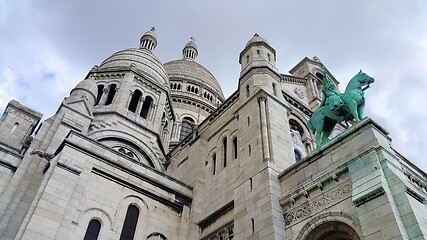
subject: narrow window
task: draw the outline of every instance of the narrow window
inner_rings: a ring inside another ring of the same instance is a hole
[[[249,128],[250,125],[250,117],[247,117],[247,124]]]
[[[251,218],[251,224],[252,234],[254,234],[255,233],[255,229],[254,218]]]
[[[251,154],[251,145],[248,145],[248,153],[250,157]]]
[[[249,55],[247,55],[246,58],[246,64],[250,63],[249,62]]]
[[[147,119],[148,114],[151,107],[152,102],[152,98],[149,96],[148,95],[145,99],[141,109],[140,116],[146,119]]]
[[[184,117],[182,121],[181,128],[180,136],[179,139],[180,141],[184,139],[185,137],[191,133],[193,129],[194,121],[192,118],[188,117]]]
[[[97,97],[95,105],[98,105],[103,93],[104,85],[98,85],[98,90]]]
[[[191,88],[190,86],[187,86],[187,90],[188,92],[192,89]]]
[[[250,88],[248,84],[246,87],[246,97],[249,97],[250,95]]]
[[[133,240],[134,238],[137,223],[139,215],[139,210],[136,206],[132,205],[131,204],[128,208],[125,219],[120,238],[120,240]]]
[[[217,174],[216,173],[216,154],[214,153],[212,158],[213,162],[213,175]]]
[[[294,150],[295,160],[297,162],[299,162],[301,159],[301,154],[296,150]]]
[[[233,145],[234,155],[234,159],[237,159],[238,153],[237,142],[237,138],[236,136],[233,140]]]
[[[257,50],[257,57],[260,58],[260,50]]]
[[[267,54],[268,60],[269,61],[271,61],[270,54]]]
[[[138,103],[140,100],[142,94],[139,90],[135,90],[135,91],[132,96],[128,109],[130,111],[135,113],[136,109],[138,105]]]
[[[250,191],[254,190],[253,189],[253,183],[252,176],[249,180],[250,186]]]
[[[276,84],[273,83],[272,86],[273,90],[273,94],[276,96],[277,95],[276,88]]]
[[[101,223],[97,220],[96,219],[92,219],[89,223],[87,230],[84,237],[84,240],[97,240],[98,238],[101,227]]]
[[[18,126],[19,126],[19,123],[15,123],[12,127],[9,134],[13,134]]]
[[[109,94],[105,105],[110,105],[112,102],[114,98],[116,91],[116,84],[112,84],[110,87],[109,92]]]
[[[227,138],[226,136],[223,140],[223,167],[225,168],[227,164]]]

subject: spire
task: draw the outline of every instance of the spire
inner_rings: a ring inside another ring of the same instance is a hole
[[[197,57],[198,53],[197,47],[194,41],[196,40],[192,37],[190,37],[190,41],[186,44],[182,52],[183,54],[183,60],[186,60],[195,61],[196,57]]]
[[[157,37],[155,33],[154,34],[155,28],[156,27],[153,27],[143,35],[140,40],[140,49],[146,49],[150,51],[154,50],[156,48],[157,44]]]

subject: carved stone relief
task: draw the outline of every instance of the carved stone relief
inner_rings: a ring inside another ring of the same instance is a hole
[[[304,95],[303,91],[299,88],[298,87],[294,89],[295,94],[299,97],[297,98],[304,99]]]
[[[321,195],[313,199],[307,201],[299,206],[293,207],[284,213],[285,225],[290,225],[298,221],[306,218],[321,210],[326,208],[339,201],[343,199],[347,196],[350,196],[352,188],[350,183],[346,183],[336,187]]]

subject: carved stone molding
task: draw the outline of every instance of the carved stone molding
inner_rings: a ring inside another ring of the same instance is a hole
[[[425,198],[419,194],[415,191],[410,188],[407,187],[406,189],[406,193],[407,193],[414,198],[423,204],[426,204],[427,202],[426,198]]]
[[[300,205],[290,209],[284,213],[285,225],[290,225],[295,222],[306,218],[312,215],[316,212],[321,210],[343,199],[351,194],[352,187],[350,183],[345,184],[337,187],[319,196]]]
[[[385,192],[383,187],[380,187],[376,189],[353,201],[356,206],[357,207],[367,202],[384,194]]]

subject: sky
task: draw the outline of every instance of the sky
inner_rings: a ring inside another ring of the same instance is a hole
[[[14,1],[0,0],[0,115],[12,98],[27,106],[44,114],[44,119],[54,114],[63,98],[68,96],[71,89],[84,78],[90,69],[118,50],[139,47],[139,38],[152,27],[156,28],[158,43],[154,53],[163,63],[182,58],[182,48],[193,36],[198,47],[199,54],[196,61],[206,67],[218,79],[226,98],[237,89],[240,68],[238,58],[247,41],[256,33],[267,40],[277,53],[276,67],[285,74],[303,58],[317,56],[340,83],[339,87],[342,92],[349,80],[361,69],[377,80],[365,94],[366,102],[365,115],[373,119],[389,131],[393,147],[423,170],[427,171],[427,147],[423,136],[427,133],[427,32],[427,0],[392,1],[345,1],[331,0],[277,1],[210,1],[192,0],[174,1],[170,0],[156,1],[118,1],[96,0],[88,1],[18,0]]]

